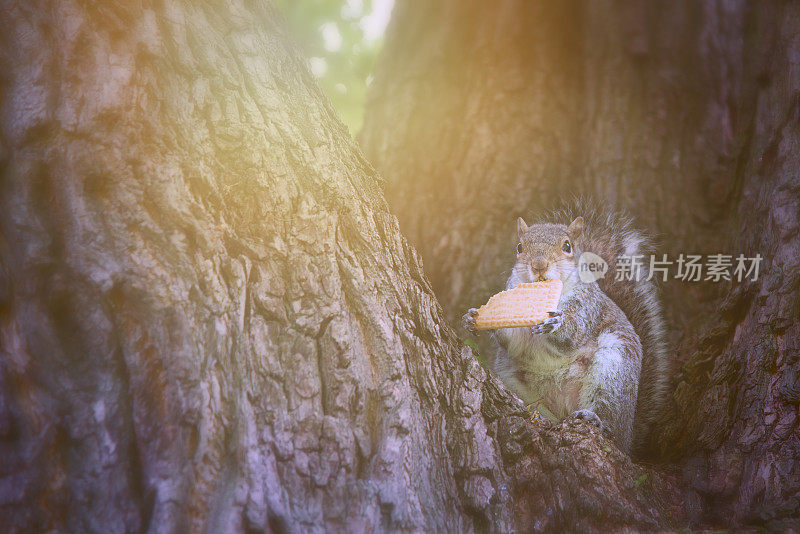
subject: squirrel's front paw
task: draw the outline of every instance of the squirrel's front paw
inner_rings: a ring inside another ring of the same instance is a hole
[[[475,332],[475,318],[478,312],[478,308],[470,308],[466,314],[462,318],[462,325],[464,329],[470,332]]]
[[[531,327],[531,334],[548,334],[553,332],[561,326],[563,322],[563,316],[562,312],[556,311],[549,312],[550,317],[537,325]]]
[[[592,410],[586,409],[581,409],[573,412],[570,417],[578,419],[582,419],[602,430],[603,426],[602,421],[597,414],[595,414]]]

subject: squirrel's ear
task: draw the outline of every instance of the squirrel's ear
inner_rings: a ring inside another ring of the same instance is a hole
[[[575,218],[569,226],[568,230],[570,234],[573,238],[578,237],[582,233],[584,222],[583,217],[579,216],[580,217]]]
[[[523,219],[524,218],[519,217],[517,221],[518,238],[519,237],[520,237],[527,231],[528,227],[528,226]]]

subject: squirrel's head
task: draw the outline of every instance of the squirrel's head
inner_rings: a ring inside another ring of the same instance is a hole
[[[522,218],[518,218],[517,225],[519,240],[517,247],[517,255],[514,273],[520,282],[533,282],[557,278],[562,279],[565,293],[579,281],[577,259],[580,253],[575,246],[575,242],[581,234],[583,229],[583,217],[577,217],[569,226],[561,224],[544,223],[528,226]]]

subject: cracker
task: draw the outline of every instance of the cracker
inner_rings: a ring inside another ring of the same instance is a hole
[[[491,297],[487,303],[480,307],[475,318],[475,330],[483,330],[516,327],[532,326],[540,323],[549,317],[548,312],[556,310],[562,289],[562,281],[558,279],[553,279],[542,282],[530,283],[523,283],[512,289],[503,291]]]

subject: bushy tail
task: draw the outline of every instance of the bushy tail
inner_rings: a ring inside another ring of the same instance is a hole
[[[650,255],[654,253],[653,241],[648,235],[634,228],[633,221],[630,215],[586,200],[577,199],[548,215],[548,221],[569,225],[578,215],[584,217],[583,234],[575,243],[581,252],[592,252],[602,257],[610,265],[606,276],[597,281],[600,287],[626,315],[639,336],[643,349],[642,367],[634,425],[633,450],[635,454],[646,454],[651,427],[658,419],[665,407],[672,373],[672,358],[667,347],[665,323],[655,280],[648,281]],[[639,280],[616,280],[617,259],[623,256],[632,257],[640,254],[642,267]]]

